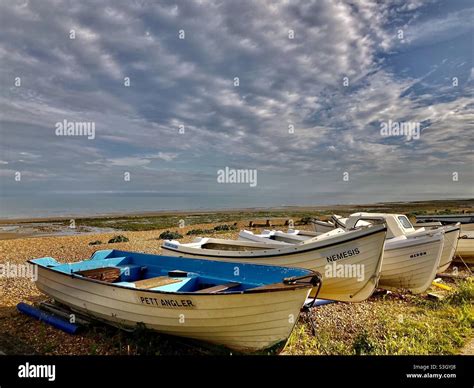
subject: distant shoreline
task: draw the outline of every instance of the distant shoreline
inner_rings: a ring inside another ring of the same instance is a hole
[[[260,207],[227,208],[215,209],[187,209],[126,212],[118,212],[77,215],[34,217],[4,218],[0,218],[0,225],[39,222],[61,222],[68,221],[72,219],[78,220],[85,219],[108,219],[142,217],[152,217],[182,215],[215,214],[250,212],[295,211],[295,212],[316,211],[335,210],[340,209],[372,207],[379,208],[387,207],[391,208],[397,206],[401,207],[419,204],[424,206],[429,205],[435,206],[442,204],[451,204],[451,206],[459,206],[463,203],[474,211],[474,198],[462,198],[458,199],[443,199],[415,201],[396,201],[386,202],[364,203],[321,205],[288,205],[282,206]]]
[[[305,206],[291,206],[240,208],[162,211],[99,214],[88,216],[37,217],[0,220],[0,240],[6,240],[20,238],[58,236],[134,231],[156,230],[168,228],[175,228],[181,222],[187,225],[199,224],[244,222],[263,220],[276,220],[301,219],[311,217],[324,218],[334,214],[347,215],[358,211],[367,212],[401,213],[413,218],[417,215],[433,213],[441,214],[474,212],[474,199],[439,200],[403,202],[393,202],[366,204],[345,204]]]
[[[119,212],[103,213],[83,215],[46,216],[45,217],[17,218],[0,218],[0,225],[16,223],[44,222],[65,221],[72,219],[95,219],[133,217],[143,217],[166,216],[179,214],[184,215],[207,214],[232,213],[236,213],[244,211],[247,212],[272,211],[289,210],[299,210],[303,211],[313,209],[333,208],[344,205],[325,205],[323,206],[293,206],[271,207],[261,207],[213,209],[207,209],[173,210],[164,210],[132,212]]]

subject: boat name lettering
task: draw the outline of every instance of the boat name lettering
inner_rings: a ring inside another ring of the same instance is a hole
[[[412,255],[411,253],[410,258],[414,258],[426,255],[428,253],[426,252],[418,252],[413,254]]]
[[[338,260],[343,259],[360,254],[360,250],[357,248],[353,248],[355,249],[352,249],[335,254],[334,255],[328,256],[326,258],[328,262],[333,262]]]
[[[191,300],[185,300],[163,299],[148,297],[140,297],[140,302],[143,304],[158,306],[163,307],[178,308],[188,308],[195,307],[195,306]]]

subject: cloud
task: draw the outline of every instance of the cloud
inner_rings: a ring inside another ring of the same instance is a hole
[[[156,156],[156,158],[161,159],[165,161],[171,161],[177,158],[178,154],[174,153],[159,152]]]
[[[142,167],[147,166],[154,160],[161,160],[169,162],[175,159],[179,155],[174,153],[158,152],[157,154],[153,154],[141,156],[120,157],[116,158],[101,159],[93,161],[87,161],[86,163],[90,165],[100,165],[106,167],[127,167],[131,168],[136,167]]]
[[[54,0],[39,2],[1,2],[2,22],[0,44],[2,92],[0,96],[0,159],[13,171],[24,169],[45,178],[38,181],[37,190],[49,190],[52,179],[57,190],[80,190],[86,185],[105,191],[120,191],[124,184],[121,174],[129,169],[134,174],[129,186],[138,191],[159,191],[162,177],[187,191],[227,190],[214,184],[216,171],[226,166],[259,169],[259,192],[271,199],[276,187],[283,198],[294,198],[296,186],[303,193],[331,191],[348,200],[344,189],[353,192],[356,199],[366,200],[365,186],[385,187],[393,181],[409,180],[412,193],[423,192],[428,183],[408,177],[418,173],[434,184],[454,170],[471,177],[473,116],[473,53],[462,37],[472,31],[470,5],[415,1],[262,1],[222,2],[218,1],[163,3],[145,0],[104,2],[102,8],[88,0],[79,2]],[[419,141],[380,136],[380,122],[389,120],[422,122],[422,134]],[[95,122],[96,139],[54,136],[54,123],[62,120]],[[463,195],[473,190],[461,181],[457,186],[447,185],[437,191],[443,196]],[[407,193],[403,184],[389,192],[372,190],[373,197],[380,201]],[[0,179],[2,192],[28,194],[27,190],[5,178]],[[343,171],[349,171],[356,178],[342,184]],[[396,37],[399,28],[404,31],[404,42]],[[452,77],[459,78],[459,86],[452,86]],[[185,39],[179,39],[179,30],[185,31]]]
[[[422,21],[416,21],[406,26],[405,37],[405,43],[412,47],[418,47],[424,45],[430,45],[455,38],[472,31],[472,21],[474,17],[474,10],[471,8],[448,13],[448,14]]]

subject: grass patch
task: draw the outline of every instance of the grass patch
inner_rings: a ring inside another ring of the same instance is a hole
[[[231,223],[246,220],[264,220],[272,218],[280,218],[284,219],[295,218],[308,219],[318,213],[305,211],[270,211],[244,212],[214,213],[171,215],[143,216],[131,216],[103,218],[86,218],[77,220],[77,225],[101,228],[111,228],[126,231],[143,231],[178,227],[183,224],[187,226],[200,224],[213,223]]]
[[[335,329],[330,308],[340,309],[334,312],[342,322],[353,319],[355,306],[339,304],[327,306],[322,315],[316,318],[317,330],[316,336],[312,336],[309,325],[301,319],[292,334],[285,350],[289,354],[307,354],[344,355],[348,354],[395,355],[442,355],[457,354],[467,341],[473,336],[474,316],[473,310],[474,292],[473,278],[461,281],[454,285],[456,291],[441,301],[432,301],[419,296],[411,296],[401,300],[394,296],[377,297],[367,310],[371,310],[372,315],[358,319],[356,325]]]
[[[366,328],[357,335],[352,345],[353,352],[357,355],[371,354],[374,350],[376,345],[373,336],[369,334]]]
[[[88,246],[89,245],[101,245],[102,243],[102,241],[98,240],[94,240],[96,241],[89,242]]]
[[[216,231],[213,229],[192,229],[187,232],[186,235],[200,235],[213,233]]]
[[[287,343],[285,350],[285,354],[302,355],[346,355],[351,354],[351,348],[343,341],[335,339],[332,329],[324,328],[318,330],[315,336],[312,333],[308,325],[300,320],[293,331]]]
[[[174,240],[179,239],[183,237],[180,233],[167,230],[167,231],[164,232],[160,234],[159,239],[170,240]]]
[[[115,236],[108,241],[108,243],[114,243],[129,242],[129,240],[126,236],[120,235],[116,235],[118,236]]]
[[[225,233],[230,231],[234,231],[238,229],[236,225],[230,225],[224,224],[222,225],[218,225],[211,229],[194,229],[190,230],[185,234],[188,235],[198,235],[216,233]]]
[[[474,283],[470,277],[467,280],[459,282],[458,286],[456,291],[448,297],[448,302],[453,305],[457,305],[460,306],[465,305],[471,303],[474,299]]]

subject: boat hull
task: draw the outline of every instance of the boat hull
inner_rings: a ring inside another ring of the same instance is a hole
[[[85,280],[45,268],[39,267],[37,285],[39,290],[76,311],[86,314],[120,328],[135,328],[139,323],[151,330],[170,335],[195,339],[218,345],[242,352],[254,352],[266,349],[286,342],[298,318],[302,304],[309,294],[309,288],[300,288],[250,294],[242,293],[215,295],[182,295],[127,288]]]
[[[379,287],[390,290],[407,290],[415,294],[421,293],[427,290],[430,286],[436,275],[440,260],[443,248],[444,236],[441,234],[436,236],[429,236],[403,240],[392,244],[387,241],[384,253],[384,260],[380,277]]]
[[[446,271],[454,259],[459,237],[461,232],[460,224],[444,226],[428,224],[422,227],[417,229],[416,232],[407,235],[408,238],[419,236],[426,234],[431,234],[436,231],[444,232],[444,243],[439,265],[438,270],[438,274]]]
[[[457,248],[456,252],[456,256],[468,263],[474,263],[474,232],[472,231],[461,232],[461,236],[458,240]]]
[[[460,227],[445,227],[443,248],[438,269],[438,273],[442,273],[442,272],[446,271],[452,262],[455,255],[455,252],[457,248],[458,241],[460,234]]]
[[[461,224],[461,235],[465,234],[465,232],[470,232],[474,231],[474,223],[470,223],[466,224]]]
[[[305,268],[320,272],[323,277],[322,286],[317,298],[347,302],[359,302],[367,299],[375,290],[382,265],[386,228],[378,226],[363,230],[342,234],[331,239],[308,244],[301,245],[291,245],[279,248],[269,248],[263,251],[228,251],[199,248],[173,244],[173,242],[165,242],[162,247],[166,255],[172,255],[180,257],[247,263],[262,264]],[[360,277],[354,276],[348,276],[351,269],[359,270],[364,274]],[[340,258],[344,253],[353,254],[344,258]]]

